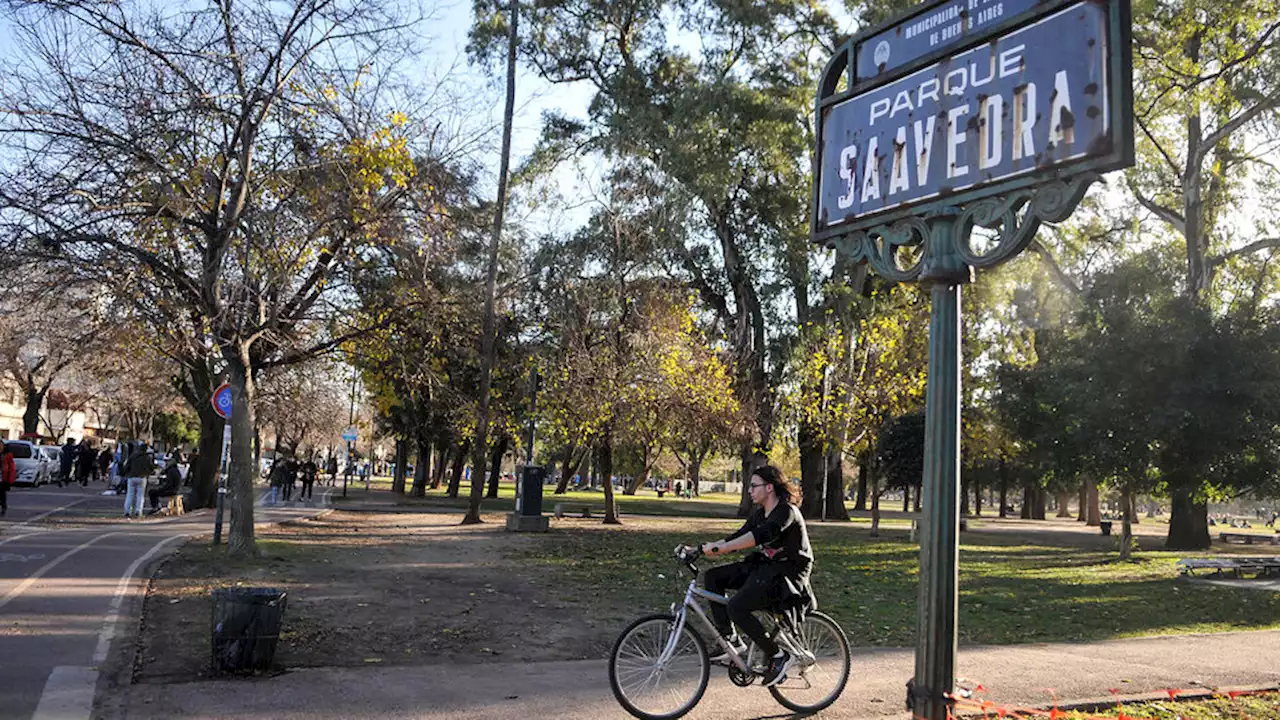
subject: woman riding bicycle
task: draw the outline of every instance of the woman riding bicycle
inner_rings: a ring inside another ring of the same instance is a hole
[[[714,622],[718,630],[740,653],[746,649],[733,633],[733,625],[745,633],[771,661],[762,681],[765,686],[773,686],[783,681],[795,660],[769,637],[752,611],[771,609],[780,601],[798,592],[812,597],[808,582],[814,558],[805,524],[798,507],[801,498],[799,488],[783,476],[779,468],[769,465],[755,469],[748,485],[752,502],[757,506],[740,529],[723,540],[703,544],[699,547],[705,555],[716,555],[759,547],[762,552],[752,554],[742,561],[706,570],[704,583],[707,590],[723,595],[727,589],[737,590],[726,605],[713,604],[711,608]],[[726,657],[726,652],[712,661]]]

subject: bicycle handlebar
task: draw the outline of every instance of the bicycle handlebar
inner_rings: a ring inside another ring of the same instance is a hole
[[[699,572],[694,563],[705,555],[699,546],[688,546],[680,545],[675,548],[674,554],[679,561],[696,576]]]

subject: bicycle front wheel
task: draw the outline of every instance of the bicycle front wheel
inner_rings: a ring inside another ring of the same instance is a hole
[[[617,700],[629,713],[644,720],[662,720],[681,717],[687,713],[699,702],[708,685],[710,666],[708,652],[702,638],[685,625],[677,637],[674,633],[676,618],[669,614],[655,614],[640,618],[625,629],[614,644],[609,661],[609,677],[612,690]]]
[[[851,651],[843,631],[833,619],[819,612],[809,612],[802,625],[790,636],[802,651],[783,682],[768,688],[775,699],[786,708],[798,713],[814,713],[836,702],[847,683],[851,665]]]

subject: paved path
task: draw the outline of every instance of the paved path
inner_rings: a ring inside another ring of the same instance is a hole
[[[99,678],[98,667],[105,660],[119,626],[136,617],[137,578],[150,562],[192,535],[212,532],[213,512],[206,510],[171,519],[123,520],[123,496],[102,495],[102,486],[11,490],[9,514],[0,522],[0,676],[0,718],[89,719]],[[261,510],[256,518],[263,524],[314,514],[315,507]]]
[[[146,684],[130,687],[125,704],[128,718],[271,718],[281,720],[373,719],[524,720],[529,717],[580,720],[627,717],[610,694],[604,661],[342,668],[298,670],[266,679],[209,681],[166,685]],[[1126,695],[1209,687],[1236,688],[1280,685],[1280,630],[1193,636],[1178,636],[1086,643],[960,648],[959,673],[984,685],[986,698],[1009,708],[1052,703],[1055,695],[1063,701],[1110,700],[1113,687]],[[820,717],[844,720],[875,720],[910,717],[904,710],[905,682],[913,673],[913,652],[906,649],[856,649],[850,685],[840,700]],[[717,667],[707,694],[689,718],[707,720],[792,717],[760,687],[735,688]]]

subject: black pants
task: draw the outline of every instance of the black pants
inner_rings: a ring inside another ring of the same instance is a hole
[[[176,494],[172,491],[165,489],[156,488],[148,491],[151,509],[154,511],[158,510],[159,506],[159,501],[161,497],[170,497]]]
[[[789,563],[780,563],[743,561],[706,570],[704,583],[707,590],[719,594],[725,594],[725,590],[736,590],[726,605],[712,603],[712,616],[718,630],[727,636],[731,631],[730,621],[742,631],[770,658],[778,652],[778,646],[766,634],[761,622],[753,615],[753,611],[769,609],[778,598],[782,577],[789,576],[800,585],[804,574],[799,568]]]
[[[7,513],[7,500],[8,484],[1,479],[0,480],[0,515],[3,515]]]
[[[313,499],[313,492],[314,480],[303,480],[300,496],[300,499]]]
[[[291,500],[295,484],[293,481],[286,481],[283,485],[282,492],[282,496],[285,501]]]

